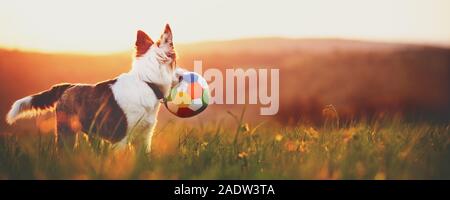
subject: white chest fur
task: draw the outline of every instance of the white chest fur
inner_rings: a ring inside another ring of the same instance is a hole
[[[147,131],[144,129],[150,129],[152,125],[156,123],[156,116],[158,112],[160,103],[152,89],[144,82],[140,80],[135,76],[127,73],[119,76],[115,84],[114,83],[111,87],[114,97],[118,104],[122,109],[126,116],[128,125],[128,132],[136,132]]]

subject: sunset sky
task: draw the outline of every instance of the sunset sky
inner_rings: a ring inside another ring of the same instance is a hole
[[[400,42],[428,43],[450,45],[450,0],[444,0],[339,0],[326,0],[294,1],[280,0],[265,1],[261,0],[243,1],[238,0],[210,1],[193,0],[169,1],[165,0],[153,1],[102,1],[80,0],[65,1],[61,0],[41,0],[37,1],[15,0],[0,0],[0,47],[26,50],[101,53],[129,50],[132,46],[136,30],[141,29],[149,33],[152,38],[157,39],[166,21],[172,26],[175,41],[180,43],[210,40],[223,40],[253,37],[270,37],[321,38],[325,37]]]

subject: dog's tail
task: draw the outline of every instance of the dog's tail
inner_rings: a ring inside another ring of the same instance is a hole
[[[65,83],[63,84],[59,84],[54,86],[48,90],[41,92],[37,94],[31,95],[20,99],[15,102],[6,116],[6,122],[9,124],[13,124],[17,120],[23,118],[30,118],[38,115],[45,112],[50,111],[54,108],[56,103],[60,98],[65,91],[75,85]]]

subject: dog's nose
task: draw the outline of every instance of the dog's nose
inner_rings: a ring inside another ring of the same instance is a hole
[[[183,80],[183,76],[181,74],[178,78],[178,82],[181,82]]]

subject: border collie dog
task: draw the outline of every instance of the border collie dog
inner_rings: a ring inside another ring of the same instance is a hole
[[[56,110],[56,135],[58,146],[74,147],[78,133],[82,133],[98,136],[113,143],[115,148],[122,149],[130,143],[136,146],[143,146],[148,153],[151,149],[151,141],[161,100],[169,91],[171,86],[178,83],[184,70],[175,66],[176,56],[172,40],[172,32],[168,23],[163,33],[156,43],[143,31],[138,31],[135,45],[136,53],[131,69],[128,73],[121,74],[117,78],[93,84],[71,84],[67,83],[55,85],[48,90],[16,100],[6,117],[6,121],[10,124],[21,118],[29,118],[51,110]]]

